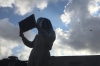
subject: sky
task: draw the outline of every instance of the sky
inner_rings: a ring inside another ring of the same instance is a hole
[[[34,13],[36,20],[40,17],[44,17],[48,18],[52,22],[53,28],[56,34],[56,39],[53,44],[52,50],[50,50],[51,56],[71,56],[90,55],[100,55],[100,1],[98,0],[7,0],[9,1],[4,0],[0,0],[0,59],[6,58],[11,55],[16,56],[21,60],[28,60],[28,58],[32,49],[24,45],[21,39],[21,37],[19,37],[19,22]],[[37,29],[35,28],[33,29],[28,31],[24,33],[25,37],[31,41],[35,39],[34,38],[37,33]]]

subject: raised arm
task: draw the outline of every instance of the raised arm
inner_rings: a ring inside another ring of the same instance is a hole
[[[27,38],[23,36],[22,39],[23,43],[28,47],[33,48],[33,45],[34,43],[26,39]]]
[[[33,48],[34,46],[34,42],[36,38],[37,35],[36,35],[34,40],[33,41],[29,41],[26,37],[25,38],[22,32],[20,35],[20,37],[21,37],[24,44],[28,47]]]

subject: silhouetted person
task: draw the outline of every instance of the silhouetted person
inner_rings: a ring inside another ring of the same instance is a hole
[[[36,24],[36,28],[38,29],[38,34],[37,34],[32,42],[26,39],[23,34],[24,33],[20,32],[20,37],[22,37],[22,40],[25,45],[31,48],[33,48],[29,57],[28,66],[48,66],[50,58],[50,54],[49,50],[53,49],[52,48],[53,42],[55,41],[56,35],[55,37],[55,32],[54,31],[51,23],[49,19],[40,17],[37,21],[38,22],[34,24]]]

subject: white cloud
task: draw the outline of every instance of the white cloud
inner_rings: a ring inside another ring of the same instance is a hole
[[[0,59],[5,58],[6,58],[11,55],[13,54],[12,49],[18,46],[18,44],[12,40],[11,42],[11,40],[7,40],[0,37]]]
[[[97,4],[100,3],[100,1],[98,0],[92,0],[89,2],[88,9],[89,10],[91,14],[95,13],[100,9],[100,5]]]
[[[47,7],[47,0],[16,0],[14,5],[18,8],[14,11],[19,14],[24,15],[29,12],[32,12],[34,8],[36,8],[43,9]]]
[[[62,14],[61,16],[62,22],[64,22],[65,23],[66,21],[66,24],[70,23],[70,16],[68,15]]]
[[[14,0],[0,0],[0,7],[13,7],[12,4],[16,1]]]
[[[42,10],[42,9],[46,8],[48,4],[48,0],[43,0],[39,2],[38,0],[36,3],[36,7]]]
[[[28,60],[31,50],[32,49],[25,46],[23,46],[23,49],[18,51],[18,54],[15,55],[20,59],[18,60]]]

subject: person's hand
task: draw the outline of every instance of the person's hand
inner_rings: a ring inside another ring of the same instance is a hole
[[[19,35],[21,37],[25,36],[24,35],[22,31],[21,29]]]
[[[37,25],[36,20],[34,23],[36,28],[37,28]]]
[[[19,34],[20,37],[24,37],[24,34],[22,33]]]
[[[35,24],[34,22],[36,29],[37,27],[38,32],[39,31],[39,27],[40,28],[38,24],[37,24],[35,20]]]

